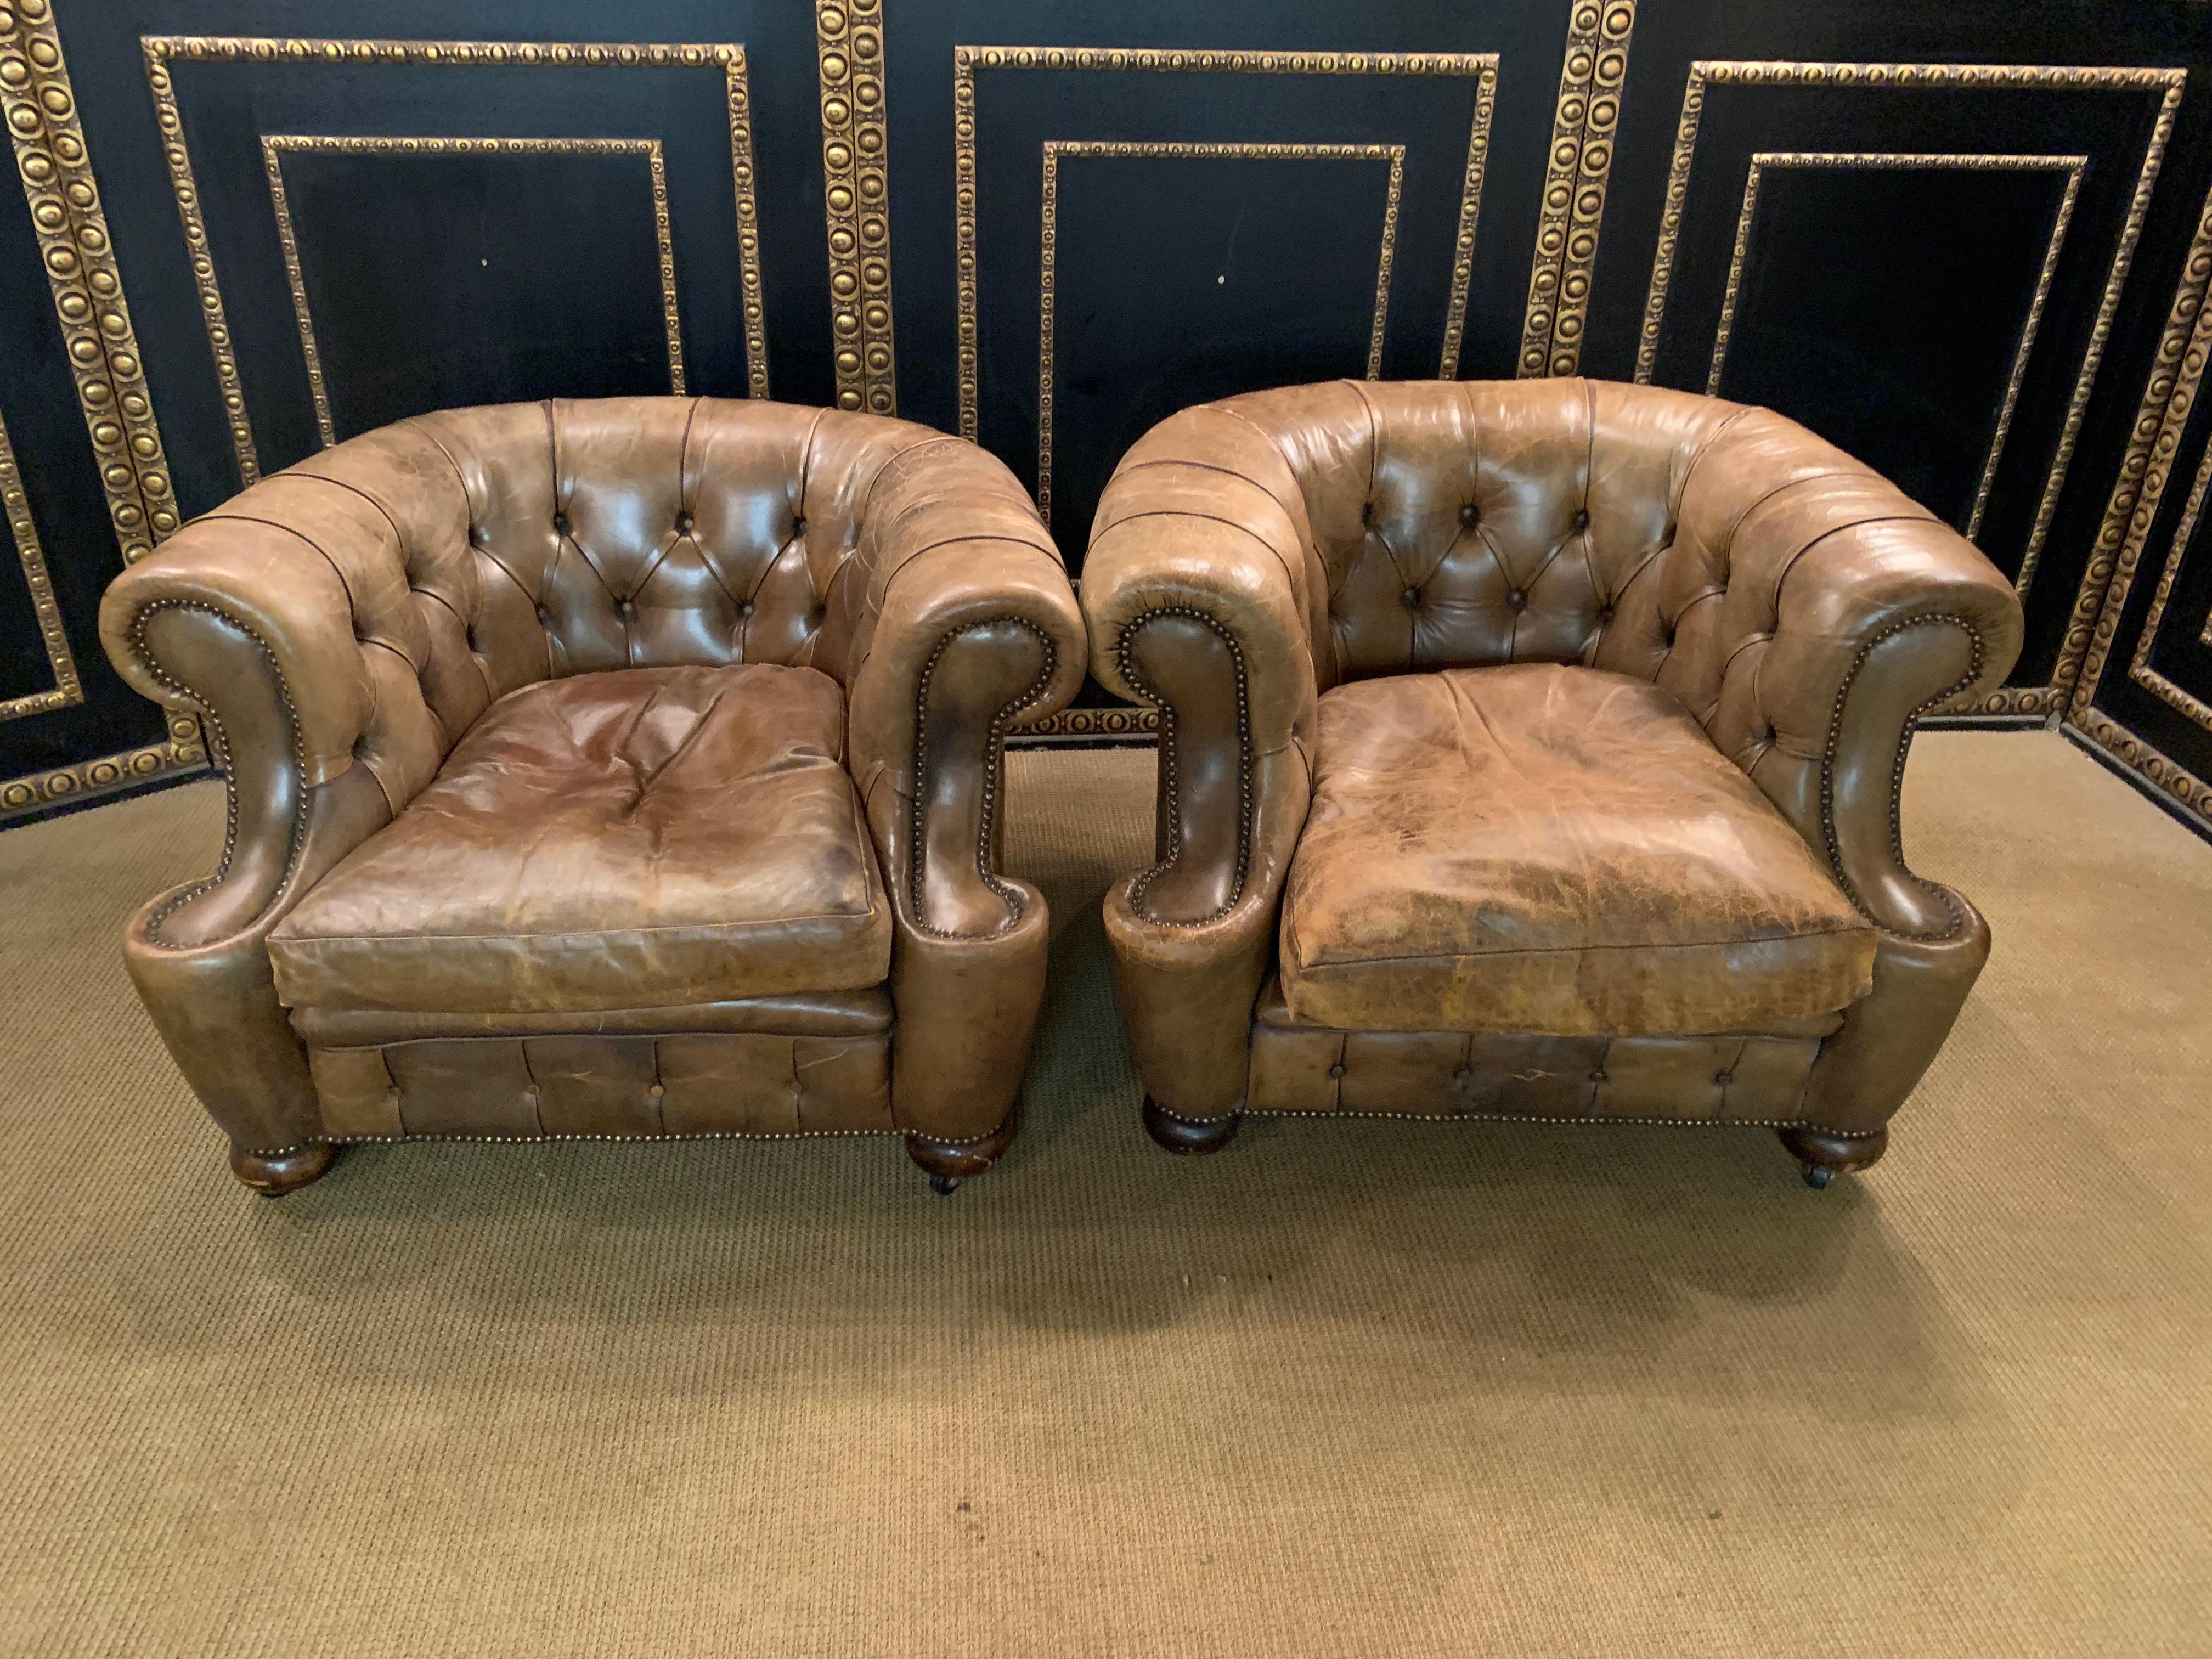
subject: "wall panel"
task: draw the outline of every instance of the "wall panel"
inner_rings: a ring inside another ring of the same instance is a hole
[[[574,0],[486,0],[466,15],[420,0],[9,0],[0,77],[19,155],[44,154],[0,208],[0,295],[24,321],[0,347],[0,516],[14,556],[0,560],[0,813],[201,761],[197,730],[169,730],[108,672],[91,631],[99,591],[121,563],[256,476],[411,410],[465,401],[673,388],[892,411],[975,437],[1032,486],[1076,565],[1099,487],[1127,442],[1176,406],[1239,388],[1322,377],[1590,374],[1706,389],[1779,407],[1889,471],[2015,576],[2029,612],[2029,645],[2014,682],[1965,715],[2033,722],[2069,708],[2081,729],[2179,799],[2203,776],[2204,565],[2195,328],[2211,258],[2196,233],[2212,173],[2212,8],[2180,0],[2090,9],[2066,0],[1928,9],[1890,0],[1508,0],[1478,9],[1425,0],[1229,0],[1201,9],[1153,0],[646,0],[617,11]],[[1064,730],[1138,730],[1141,714],[1100,707],[1063,716]]]

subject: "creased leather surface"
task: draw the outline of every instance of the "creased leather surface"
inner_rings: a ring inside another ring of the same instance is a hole
[[[1314,799],[1284,898],[1281,957],[1285,996],[1301,1022],[1354,1029],[1642,1036],[1736,1029],[1843,1008],[1868,990],[1875,935],[1793,830],[1669,694],[1644,682],[1592,670],[1537,665],[1406,675],[1337,688],[1321,699]]]
[[[525,689],[492,707],[463,740],[434,783],[319,884],[270,936],[278,991],[289,1005],[472,1012],[631,1007],[872,986],[890,974],[890,919],[853,786],[841,763],[844,706],[836,682],[812,669],[744,665],[722,668],[665,668],[577,676]]]

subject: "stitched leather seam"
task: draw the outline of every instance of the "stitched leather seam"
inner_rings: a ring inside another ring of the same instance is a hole
[[[1923,511],[1917,513],[1877,512],[1832,526],[1809,538],[1790,555],[1776,575],[1771,592],[1767,595],[1766,609],[1779,619],[1781,594],[1788,578],[1821,543],[1837,535],[1883,523],[1941,524],[1931,515]],[[1828,482],[1825,477],[1813,482]],[[1909,507],[1915,504],[1907,501],[1902,504]]]
[[[1600,944],[1595,943],[1555,947],[1520,947],[1492,951],[1475,950],[1336,958],[1299,963],[1302,972],[1359,967],[1379,963],[1437,961],[1490,961],[1522,957],[1590,953],[1609,950],[1646,951],[1741,949],[1764,945],[1785,945],[1808,939],[1861,935],[1867,930],[1856,924],[1843,927],[1814,929],[1761,939]]]
[[[144,635],[149,617],[159,610],[200,611],[248,635],[266,659],[291,732],[294,764],[299,785],[284,871],[276,890],[280,894],[294,872],[304,840],[309,793],[305,782],[304,740],[295,703],[275,651],[255,630],[217,606],[191,600],[160,599],[142,608],[133,620],[129,637],[140,663],[156,682],[199,708],[226,763],[222,770],[226,793],[226,824],[217,868],[209,878],[185,888],[150,915],[145,932],[149,941],[159,945],[161,926],[183,905],[219,886],[228,878],[236,849],[239,815],[236,770],[228,735],[212,702],[168,674],[155,660]]]
[[[1249,674],[1244,653],[1232,630],[1212,614],[1190,606],[1168,605],[1145,611],[1123,626],[1116,647],[1116,664],[1124,681],[1150,700],[1160,712],[1159,787],[1167,809],[1170,854],[1131,880],[1128,896],[1132,910],[1163,926],[1202,927],[1227,915],[1240,902],[1249,872],[1254,808],[1254,756],[1250,730]],[[1212,629],[1230,650],[1235,669],[1239,800],[1236,868],[1227,901],[1208,915],[1188,921],[1158,917],[1145,910],[1142,902],[1151,885],[1170,869],[1179,856],[1182,820],[1178,770],[1177,723],[1174,706],[1165,696],[1145,682],[1135,668],[1132,646],[1137,631],[1163,616],[1194,619]]]
[[[1906,866],[1902,843],[1901,794],[1907,752],[1919,718],[1978,681],[1985,664],[1983,635],[1970,617],[1948,612],[1911,617],[1892,624],[1863,643],[1838,688],[1823,750],[1820,778],[1820,811],[1822,829],[1832,872],[1852,905],[1883,932],[1891,932],[1874,916],[1844,868],[1834,817],[1834,783],[1841,729],[1849,696],[1860,672],[1880,645],[1914,627],[1954,625],[1966,634],[1972,649],[1966,675],[1917,705],[1903,720],[1892,770],[1888,808],[1890,854],[1905,876],[1942,904],[1952,919],[1952,927],[1941,933],[1899,935],[1933,941],[1956,938],[1966,929],[1966,918],[1948,889],[1919,877]]]
[[[928,693],[940,658],[961,635],[1008,623],[1033,634],[1042,647],[1042,663],[1037,677],[1020,695],[994,713],[987,731],[976,858],[978,878],[1006,903],[1012,915],[998,932],[1019,923],[1025,907],[1019,890],[1004,880],[993,867],[992,852],[1006,728],[1020,712],[1042,699],[1048,690],[1057,670],[1057,647],[1046,629],[1028,617],[1009,614],[954,628],[939,639],[922,668],[916,688],[914,781],[909,834],[908,878],[910,900],[916,930],[937,938],[976,937],[930,927],[925,916],[925,821],[928,795]]]
[[[865,909],[810,913],[806,915],[768,918],[754,921],[704,921],[556,933],[355,934],[320,934],[289,937],[286,942],[295,945],[370,943],[386,945],[416,940],[451,943],[514,939],[614,939],[661,933],[696,933],[716,936],[761,929],[781,929],[795,922],[823,921],[862,921],[877,914],[872,903]],[[827,988],[870,988],[865,986]]]
[[[288,535],[307,545],[328,564],[345,594],[349,611],[356,614],[362,609],[345,572],[319,543],[293,525],[258,514],[218,509],[202,516],[197,522],[246,522],[257,524]]]

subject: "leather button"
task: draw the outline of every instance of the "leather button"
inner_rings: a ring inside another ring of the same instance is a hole
[[[472,544],[479,546],[484,545],[488,541],[488,535],[481,526],[471,526],[468,533],[469,540]]]
[[[687,513],[678,516],[675,521],[675,528],[678,532],[683,534],[690,534],[694,527],[694,520],[691,515]]]
[[[536,611],[536,618],[541,625],[549,625],[551,620],[549,612],[541,606]]]
[[[1341,1079],[1346,1073],[1346,1066],[1340,1062],[1332,1066],[1328,1075],[1333,1079]]]
[[[1479,515],[1476,505],[1471,502],[1462,507],[1460,513],[1460,520],[1462,525],[1470,527],[1477,523]]]
[[[1373,502],[1363,503],[1361,513],[1361,522],[1363,526],[1371,527],[1375,520],[1375,514]]]
[[[1528,603],[1528,594],[1522,590],[1517,588],[1510,591],[1507,596],[1506,602],[1509,608],[1516,611],[1525,610]]]
[[[1724,1087],[1734,1082],[1734,1072],[1724,1070],[1716,1074],[1715,1080],[1716,1084]]]
[[[663,1097],[665,1092],[664,1085],[657,1083],[649,1087],[647,1092],[649,1097],[656,1099]]]
[[[1451,1075],[1454,1082],[1463,1084],[1471,1078],[1472,1073],[1468,1066],[1463,1065],[1455,1068]]]
[[[559,513],[555,515],[552,523],[556,531],[562,534],[568,533],[571,526],[569,519],[565,513]]]
[[[1592,1071],[1589,1074],[1589,1081],[1601,1084],[1608,1080],[1608,1075],[1606,1070],[1601,1066]]]
[[[802,516],[794,518],[791,534],[795,538],[804,534],[807,527],[807,520]]]
[[[526,1087],[525,1092],[526,1097],[535,1099],[540,1096],[541,1092],[540,1086],[533,1083]]]
[[[619,614],[626,619],[635,618],[637,613],[637,609],[634,602],[625,599],[618,605]]]
[[[1405,606],[1410,610],[1419,608],[1422,596],[1419,588],[1409,586],[1402,592],[1401,600]]]
[[[747,600],[739,606],[738,614],[741,619],[750,619],[754,614],[756,606],[752,601]]]
[[[1600,607],[1595,615],[1595,621],[1601,625],[1609,623],[1614,614],[1613,607],[1609,605]]]
[[[1585,510],[1577,512],[1573,521],[1573,530],[1577,533],[1586,532],[1589,526],[1590,520],[1589,513]]]

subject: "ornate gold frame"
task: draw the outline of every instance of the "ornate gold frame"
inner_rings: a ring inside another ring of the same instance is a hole
[[[70,363],[122,559],[126,564],[143,556],[180,523],[139,351],[49,0],[14,0],[0,28],[0,114],[4,114]],[[167,741],[0,782],[0,815],[12,815],[135,778],[199,769],[208,758],[198,725],[191,716],[170,711]]]
[[[881,0],[816,0],[816,23],[836,385],[838,407],[891,416],[896,413],[895,347],[891,293],[887,141]]]
[[[2159,112],[2139,170],[2130,205],[2115,246],[2096,318],[2015,583],[2024,597],[2034,575],[2078,438],[2090,394],[2180,102],[2186,70],[2164,68],[1699,60],[1693,62],[1686,82],[1640,339],[1635,377],[1639,384],[1650,381],[1682,221],[1706,88],[1713,84],[1810,85],[1869,88],[2082,88],[2158,90],[2162,94]],[[1983,706],[1987,712],[2008,712],[2014,702],[2033,713],[2020,694],[1997,693]]]
[[[1333,160],[1380,161],[1389,164],[1365,375],[1370,380],[1380,379],[1406,149],[1405,145],[1088,141],[1046,141],[1042,146],[1043,161],[1041,236],[1037,501],[1040,514],[1050,524],[1054,415],[1055,398],[1054,340],[1059,161],[1063,158]]]
[[[282,168],[283,155],[305,153],[365,155],[532,154],[643,155],[648,162],[663,321],[673,395],[686,395],[679,307],[662,143],[659,138],[550,138],[372,137],[265,134],[262,139],[264,166],[322,441],[325,448],[337,442]]]
[[[173,63],[213,61],[283,63],[343,62],[424,65],[623,68],[719,67],[724,71],[736,206],[750,396],[768,397],[768,374],[747,66],[743,45],[381,40],[289,38],[149,36],[141,40],[149,83],[242,482],[250,486],[261,474],[171,70]]]
[[[1497,78],[1498,54],[1179,50],[1091,46],[954,46],[955,198],[958,310],[958,399],[960,434],[974,441],[978,426],[978,303],[975,75],[981,70],[1115,70],[1178,73],[1455,76],[1474,78],[1478,86],[1460,209],[1439,378],[1455,379]]]
[[[11,720],[78,704],[84,701],[61,613],[55,601],[43,551],[3,418],[0,420],[0,503],[33,603],[47,662],[55,683],[52,690],[26,694],[0,702],[0,720]]]
[[[2208,446],[2176,527],[2130,665],[2130,678],[2209,732],[2212,732],[2212,703],[2193,694],[2151,666],[2150,657],[2174,586],[2187,554],[2212,477],[2212,444]],[[2212,615],[2209,615],[2200,641],[2212,646]]]
[[[1759,151],[1751,158],[1721,313],[1711,354],[1705,395],[1718,397],[1763,177],[1766,171],[1827,167],[1898,171],[1930,169],[2064,172],[2067,179],[2027,315],[2015,346],[1999,414],[1981,472],[1965,534],[1971,539],[1978,533],[2073,211],[2088,157],[2080,155]]]
[[[1526,307],[1518,373],[1521,378],[1573,375],[1577,370],[1638,0],[1579,0],[1570,16]]]

